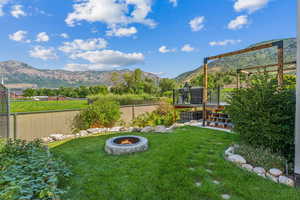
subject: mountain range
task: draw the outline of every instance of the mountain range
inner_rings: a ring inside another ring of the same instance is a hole
[[[19,61],[9,60],[11,61],[0,62],[0,69],[4,75],[4,80],[6,85],[8,85],[12,88],[27,87],[52,88],[57,88],[61,86],[68,87],[78,86],[83,85],[89,86],[90,85],[99,85],[103,84],[108,86],[112,85],[111,77],[113,73],[117,73],[121,75],[132,71],[126,69],[124,70],[98,71],[74,71],[58,70],[52,70],[38,69],[28,65],[28,64]],[[160,78],[154,74],[146,72],[143,72],[143,77],[151,78],[152,79],[157,80]]]
[[[209,72],[224,72],[229,70],[233,70],[242,69],[247,67],[264,65],[273,64],[277,63],[277,50],[276,46],[271,48],[265,49],[251,52],[232,56],[219,59],[209,63],[208,66]],[[284,44],[284,61],[285,63],[289,62],[296,61],[297,43],[296,38],[288,38],[284,39],[280,39],[265,41],[248,46],[251,47],[280,40],[283,40]],[[183,73],[174,78],[180,82],[185,82],[190,80],[194,77],[201,73],[202,73],[202,66],[194,70]],[[207,55],[210,56],[212,55]]]

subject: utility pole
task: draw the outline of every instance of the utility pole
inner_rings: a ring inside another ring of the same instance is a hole
[[[297,66],[297,76],[296,96],[296,112],[295,131],[295,165],[294,170],[295,176],[296,186],[300,187],[300,0],[298,0],[298,4],[297,6],[298,10],[297,21]]]

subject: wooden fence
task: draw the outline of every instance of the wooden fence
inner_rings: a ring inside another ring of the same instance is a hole
[[[81,110],[64,110],[62,111],[49,111],[41,112],[19,113],[15,113],[10,115],[10,137],[15,138],[27,140],[33,140],[33,139],[46,137],[52,134],[58,133],[61,134],[72,134],[71,125],[74,118]],[[131,105],[129,106],[122,106],[121,109],[122,114],[121,119],[128,124],[137,116],[144,113],[154,111],[157,107],[157,105]]]

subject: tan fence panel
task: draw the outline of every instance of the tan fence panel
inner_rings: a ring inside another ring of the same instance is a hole
[[[135,116],[137,116],[143,114],[147,112],[151,112],[155,110],[155,108],[156,110],[158,106],[156,105],[149,105],[147,106],[136,106],[135,109]]]
[[[133,118],[133,106],[125,106],[127,107],[123,106],[125,107],[121,107],[121,109],[120,109],[122,114],[121,116],[121,120],[122,120],[127,124],[131,123],[131,122]]]
[[[32,140],[38,138],[46,137],[52,134],[56,133],[65,134],[69,134],[72,132],[71,127],[72,121],[75,116],[80,111],[66,111],[62,112],[55,112],[41,113],[25,114],[21,114],[17,115],[15,125],[16,123],[16,135],[18,139]]]
[[[48,137],[49,135],[57,133],[62,134],[72,134],[71,125],[73,120],[76,115],[80,111],[50,111],[48,112],[24,113],[19,113],[15,115],[11,115],[10,122],[10,138],[16,136],[18,139],[31,140],[38,138]],[[139,115],[147,112],[151,112],[158,107],[155,105],[145,105],[141,106],[124,106],[120,108],[122,113],[121,118],[126,124],[130,124],[134,116],[138,116]]]

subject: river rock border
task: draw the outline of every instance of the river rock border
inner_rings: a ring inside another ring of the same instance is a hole
[[[176,128],[184,126],[186,124],[176,123],[169,127],[167,127],[162,125],[153,127],[151,126],[147,126],[143,128],[135,127],[125,127],[119,126],[121,127],[103,128],[91,128],[86,130],[82,130],[75,134],[71,134],[67,135],[63,134],[52,134],[48,137],[45,137],[40,140],[45,143],[50,143],[56,141],[63,141],[61,140],[76,138],[85,137],[97,134],[106,133],[111,133],[120,132],[127,133],[136,132],[147,133],[151,132],[158,133],[168,133],[172,132]]]
[[[267,170],[266,171],[263,167],[257,166],[257,167],[250,165],[252,164],[247,163],[246,159],[240,155],[236,154],[235,153],[235,149],[239,148],[239,145],[233,145],[235,146],[230,146],[225,152],[225,159],[231,162],[248,171],[256,174],[261,177],[266,178],[277,183],[284,184],[288,186],[292,187],[296,186],[294,180],[284,175],[282,171],[278,169],[274,168]]]

